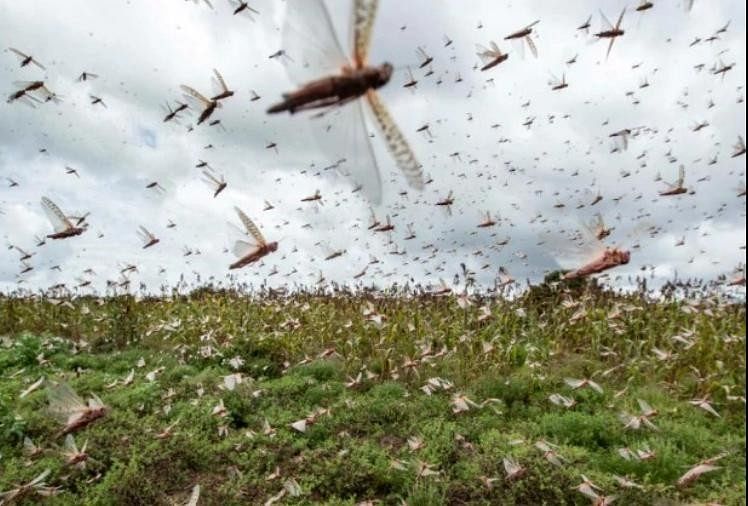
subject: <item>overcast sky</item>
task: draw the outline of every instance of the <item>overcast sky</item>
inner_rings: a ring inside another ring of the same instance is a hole
[[[369,117],[368,130],[383,179],[383,204],[373,209],[379,220],[389,215],[396,229],[389,234],[369,231],[370,205],[346,177],[327,167],[342,157],[350,164],[366,162],[351,140],[348,109],[317,120],[303,114],[268,116],[264,111],[296,84],[288,77],[298,75],[304,56],[291,54],[286,62],[268,57],[284,47],[282,32],[287,2],[250,1],[259,14],[254,19],[234,14],[228,0],[213,0],[214,11],[203,2],[180,0],[38,0],[23,2],[0,0],[0,86],[8,96],[18,81],[43,80],[63,101],[30,107],[19,102],[0,103],[0,234],[5,242],[33,253],[31,271],[22,275],[18,250],[0,249],[0,289],[37,288],[89,278],[99,288],[129,263],[140,269],[129,278],[152,287],[175,283],[181,276],[226,279],[233,241],[242,237],[228,224],[239,224],[232,206],[240,206],[259,226],[268,240],[280,240],[279,250],[259,263],[232,274],[249,283],[312,284],[320,277],[347,283],[375,257],[362,281],[385,285],[411,277],[428,284],[451,279],[463,261],[488,285],[503,265],[518,279],[537,279],[550,269],[576,266],[600,246],[590,243],[583,247],[570,237],[599,211],[614,231],[606,243],[633,250],[631,264],[611,272],[611,277],[635,275],[646,265],[658,280],[674,276],[714,278],[745,262],[745,198],[737,195],[745,180],[745,156],[732,158],[733,146],[745,132],[745,2],[696,0],[689,13],[681,0],[655,0],[653,9],[639,14],[634,1],[381,1],[371,46],[370,63],[390,62],[398,69],[380,94],[432,181],[421,193],[407,187]],[[197,113],[182,117],[180,124],[163,122],[162,104],[182,99],[181,83],[210,93],[212,68],[218,68],[235,94],[213,115],[223,126],[194,125]],[[53,232],[39,202],[45,194],[71,216],[89,212],[89,229],[81,236],[36,246],[35,237]],[[576,29],[591,15],[592,32],[604,30],[599,7],[613,23],[625,6],[624,30],[606,61],[607,43]],[[339,39],[348,53],[350,1],[327,1]],[[475,46],[494,40],[510,59],[482,73]],[[229,184],[217,198],[201,179],[198,160],[207,161]],[[539,57],[503,37],[536,20],[533,34]],[[683,163],[690,194],[665,198],[657,195],[676,175]],[[614,153],[610,134],[624,128],[638,129],[627,148]],[[162,240],[144,251],[135,230],[142,224]],[[9,46],[34,56],[47,70],[21,65]],[[500,221],[494,228],[477,228],[487,210]],[[419,69],[418,46],[434,58],[431,67]],[[434,204],[454,190],[452,214]],[[553,92],[548,81],[564,75],[569,87]],[[721,62],[736,65],[722,77],[709,70]],[[324,205],[300,202],[319,188]],[[100,75],[98,79],[76,82],[83,70]],[[406,90],[409,66],[419,84]],[[330,250],[344,250],[346,254],[325,262]],[[155,180],[166,190],[160,193],[145,187]],[[729,21],[728,29],[711,42],[706,41]],[[90,95],[101,97],[106,105],[91,104]],[[417,130],[428,123],[431,136]],[[407,240],[409,224],[417,237]],[[603,201],[589,206],[599,192]],[[265,199],[275,207],[263,212]],[[251,102],[251,89],[262,98]],[[66,165],[80,175],[66,174]],[[90,267],[96,276],[82,275]]]

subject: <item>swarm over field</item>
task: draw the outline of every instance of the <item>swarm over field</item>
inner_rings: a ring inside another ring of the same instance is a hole
[[[184,504],[196,489],[200,504],[326,503],[437,504],[587,504],[615,496],[618,503],[740,504],[745,496],[745,306],[712,298],[650,301],[642,295],[616,295],[590,287],[573,295],[543,284],[515,301],[462,297],[297,294],[248,297],[233,293],[204,291],[167,298],[0,299],[0,371],[0,490],[11,492],[49,469],[43,483],[49,504]],[[84,400],[100,398],[107,412],[74,435],[86,466],[69,466],[60,433],[64,425],[50,414],[46,391],[64,381]],[[30,487],[25,496],[30,502],[40,499]]]

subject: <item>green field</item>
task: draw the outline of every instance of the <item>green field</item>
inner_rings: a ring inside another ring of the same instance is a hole
[[[599,496],[616,496],[615,504],[745,504],[745,305],[707,298],[652,301],[641,294],[619,295],[589,287],[571,292],[543,285],[514,300],[400,295],[309,294],[248,296],[205,290],[167,298],[0,298],[0,491],[10,490],[49,469],[46,485],[60,490],[44,504],[186,504],[194,485],[202,487],[198,504],[335,504],[570,504],[590,504],[594,501],[577,490],[584,476],[597,486]],[[48,389],[56,382],[67,382],[84,400],[95,393],[109,409],[106,415],[74,434],[78,449],[87,441],[85,469],[66,465],[59,433],[63,424],[49,413]],[[704,460],[721,456],[712,471],[683,486],[676,484],[682,474]],[[25,436],[41,449],[34,457],[23,451]],[[603,392],[587,386],[572,388],[573,380],[591,379]],[[45,383],[21,399],[18,395],[43,376]],[[517,477],[507,478],[505,462],[521,467]],[[32,504],[43,499],[30,493],[17,501]],[[716,415],[694,404],[706,398]],[[241,383],[225,378],[240,373]],[[626,488],[615,478],[631,480]],[[647,404],[657,413],[642,413]]]

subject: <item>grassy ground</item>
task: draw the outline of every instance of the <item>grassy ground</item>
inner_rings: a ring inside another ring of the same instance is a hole
[[[284,504],[354,504],[368,500],[378,504],[589,504],[593,501],[576,489],[585,476],[619,504],[745,504],[745,308],[705,299],[698,302],[650,302],[638,295],[624,297],[594,290],[571,295],[546,288],[514,301],[465,299],[300,295],[289,298],[243,298],[231,294],[203,292],[169,299],[137,300],[133,298],[56,300],[0,298],[0,492],[50,470],[46,485],[60,487],[61,493],[44,501],[49,504],[185,504],[195,483],[201,486],[200,504],[262,504],[273,498]],[[108,414],[74,435],[79,448],[88,441],[85,470],[66,466],[58,433],[63,424],[50,416],[45,385],[19,400],[19,394],[40,378],[69,383],[84,399],[96,393],[109,408]],[[690,467],[726,451],[717,468],[686,487],[675,483]],[[641,414],[640,399],[658,412],[638,429],[626,428],[620,413]],[[564,380],[592,378],[603,389],[573,388]],[[517,479],[508,479],[503,460],[514,461],[525,470]],[[544,442],[562,459],[557,466],[535,445]],[[706,396],[719,417],[688,402]],[[568,408],[550,402],[551,394],[561,394],[577,403]],[[32,457],[24,453],[24,436],[44,450]],[[230,390],[226,376],[240,374],[243,381]],[[627,477],[640,487],[624,488],[614,476]],[[623,458],[624,447],[645,457]],[[176,422],[167,438],[162,431]]]

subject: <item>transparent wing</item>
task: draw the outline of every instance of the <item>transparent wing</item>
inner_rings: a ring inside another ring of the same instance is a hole
[[[685,181],[685,169],[683,165],[679,166],[678,178],[676,182],[677,187],[682,187]]]
[[[655,411],[650,404],[646,401],[642,399],[637,399],[638,404],[642,413],[650,413],[654,411]]]
[[[52,471],[49,469],[45,469],[45,470],[28,483],[27,486],[34,486],[42,483]]]
[[[185,85],[181,85],[180,87],[188,98],[194,99],[206,106],[210,105],[211,101],[204,96],[192,87]]]
[[[584,380],[569,378],[565,378],[564,381],[567,385],[574,389],[578,388],[584,384]]]
[[[512,39],[512,42],[511,40],[513,46],[519,54],[522,59],[526,58],[525,57],[525,45],[524,38],[522,39]]]
[[[329,161],[337,164],[339,172],[349,177],[357,184],[361,185],[363,193],[372,203],[379,204],[381,200],[381,179],[377,163],[366,126],[362,104],[359,99],[355,102],[339,108],[334,109],[325,117],[330,123],[312,129],[316,140],[324,154],[329,157]]]
[[[41,198],[42,207],[56,232],[61,232],[73,227],[68,219],[56,204],[46,197]]]
[[[67,421],[70,415],[86,410],[87,408],[85,403],[69,385],[65,383],[61,383],[48,388],[47,395],[49,402],[49,409],[52,414],[63,421]]]
[[[78,451],[77,446],[73,437],[71,434],[68,434],[65,439],[64,442],[64,449],[69,453],[78,453]]]
[[[208,184],[212,186],[219,186],[221,183],[212,173],[206,170],[203,170],[202,172],[206,179],[204,181]]]
[[[236,240],[232,248],[232,253],[238,258],[242,258],[248,255],[256,249],[257,249],[257,246],[241,240]]]
[[[17,55],[19,58],[24,59],[28,57],[28,55],[27,55],[13,47],[9,47],[8,49]]]
[[[151,240],[155,239],[155,236],[151,233],[144,227],[143,226],[139,226],[138,235],[140,236],[141,240],[144,244],[148,244]]]
[[[603,30],[605,31],[609,31],[613,29],[614,28],[613,26],[605,15],[601,10],[600,13],[603,25]]]
[[[290,57],[283,59],[290,79],[296,84],[301,85],[328,74],[339,73],[342,67],[350,64],[344,53],[334,29],[331,19],[323,0],[288,0],[284,24],[282,30],[282,41],[284,50]]]
[[[25,89],[36,83],[36,81],[14,81],[12,82],[13,86],[14,86],[18,88]]]
[[[403,172],[409,185],[414,188],[421,190],[424,185],[422,168],[416,158],[407,141],[399,129],[378,95],[375,91],[369,90],[366,95],[376,120],[384,137],[388,149],[393,156],[399,169]]]
[[[621,26],[622,20],[624,16],[626,9],[625,7],[624,7],[617,21],[616,28],[620,28]]]
[[[213,69],[214,75],[214,82],[217,87],[218,92],[228,92],[229,90],[222,76],[217,69]]]
[[[533,56],[537,58],[538,54],[536,46],[530,35],[529,35],[525,37],[527,44],[531,51],[533,55]]]
[[[235,206],[235,210],[246,229],[254,238],[261,246],[267,244],[262,234],[258,228],[254,223],[242,210]]]
[[[497,55],[494,50],[486,48],[486,47],[476,43],[477,55],[481,60],[483,64],[487,64],[495,59]]]
[[[556,231],[551,231],[544,235],[544,241],[548,244],[553,245],[551,253],[561,267],[565,269],[577,268],[599,255],[605,248],[604,243],[597,239],[597,235],[593,229],[581,219],[573,220],[578,226],[572,230],[567,229],[563,233]]]
[[[583,483],[577,487],[578,491],[589,498],[596,500],[600,497],[598,493],[587,483]]]
[[[378,0],[355,0],[353,14],[353,45],[354,59],[357,69],[366,66],[368,59],[368,55],[375,17],[378,5]]]

